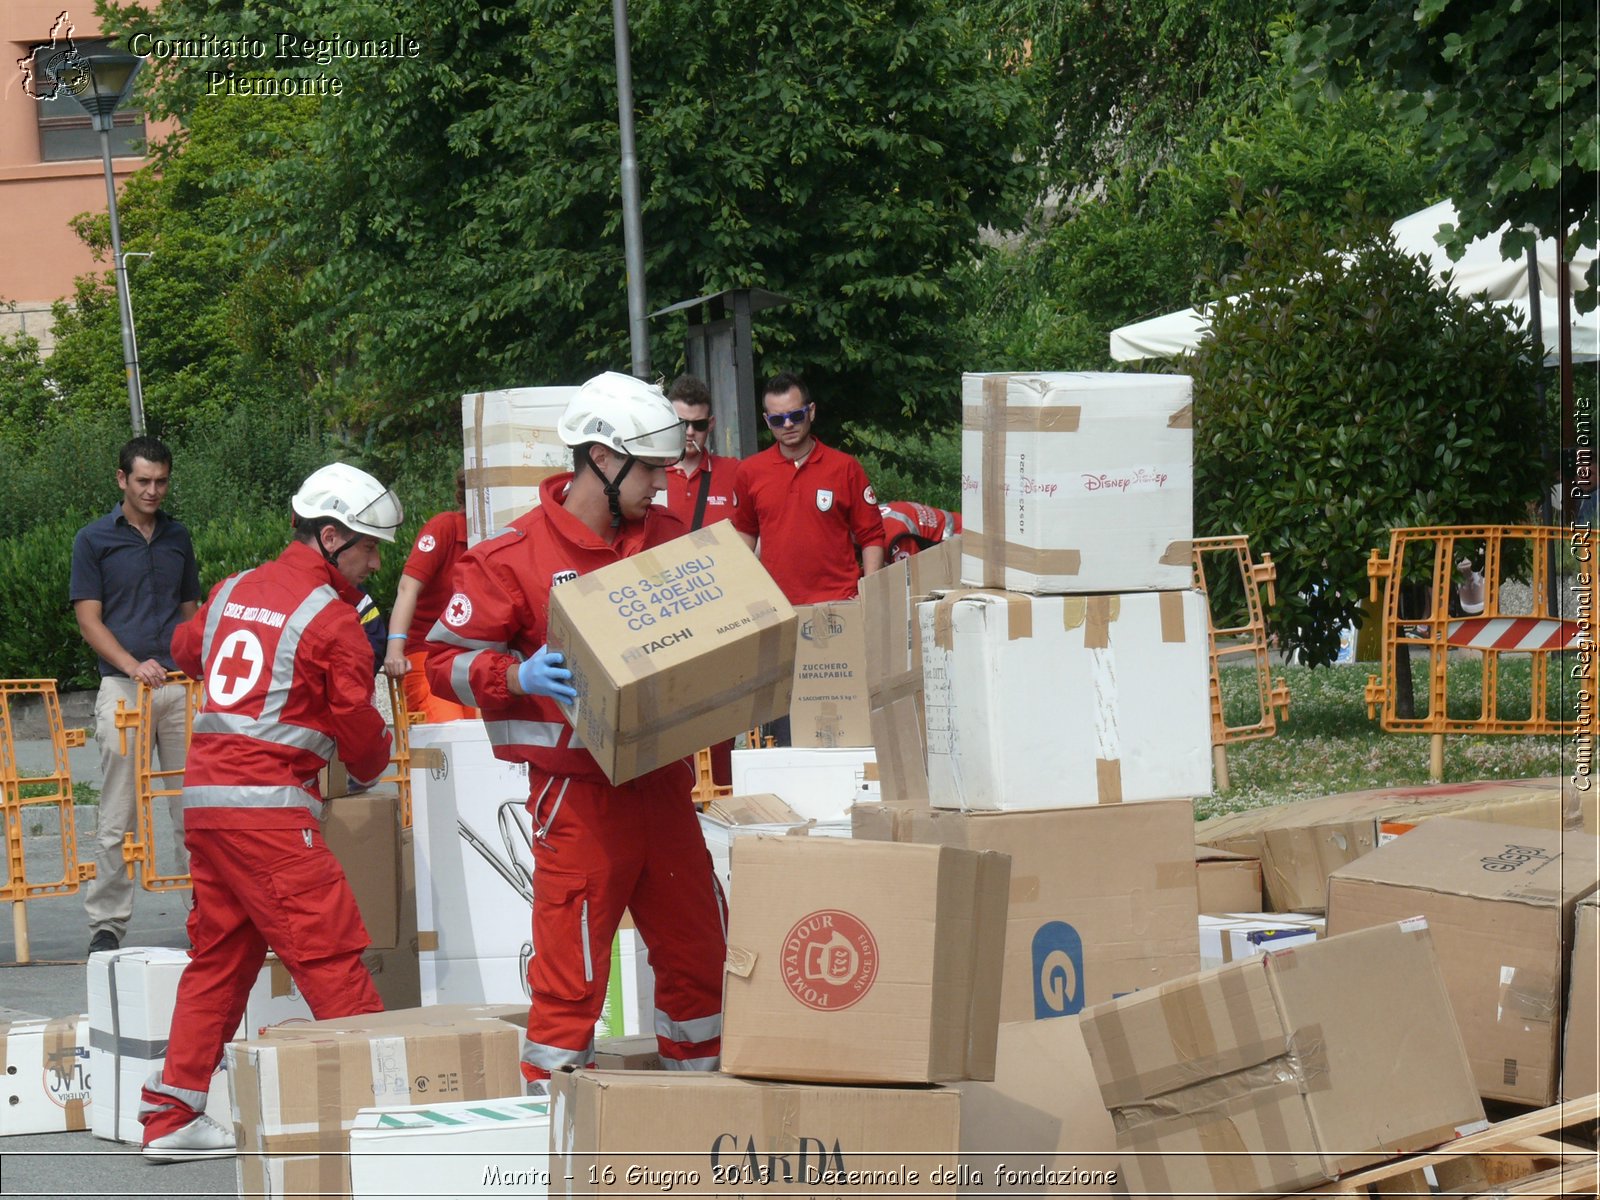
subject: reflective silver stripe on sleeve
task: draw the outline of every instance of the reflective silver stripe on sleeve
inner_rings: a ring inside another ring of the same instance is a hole
[[[320,821],[324,805],[301,788],[290,785],[251,785],[245,786],[200,785],[184,787],[181,796],[183,808],[306,808]]]
[[[193,732],[197,734],[220,734],[241,736],[313,752],[325,759],[331,758],[337,749],[334,739],[321,731],[291,724],[261,721],[241,714],[203,712],[194,717]]]
[[[485,650],[479,649],[458,655],[451,664],[450,677],[451,688],[458,703],[471,708],[481,707],[471,686],[470,679],[471,665]]]
[[[720,1056],[711,1056],[693,1059],[673,1059],[663,1055],[660,1060],[661,1066],[663,1070],[714,1072],[720,1069]]]
[[[202,669],[210,659],[216,631],[231,594],[241,580],[252,573],[250,569],[226,580],[211,603],[203,633],[201,651]]]
[[[529,721],[508,720],[504,721],[483,722],[492,746],[508,746],[527,745],[559,748],[561,735],[568,727],[562,723]]]
[[[520,1059],[530,1065],[552,1073],[567,1067],[582,1068],[594,1061],[595,1046],[592,1038],[587,1048],[580,1050],[574,1050],[526,1041]]]
[[[261,710],[261,720],[265,723],[279,723],[290,696],[294,680],[294,663],[299,645],[308,626],[329,604],[338,600],[338,595],[332,586],[324,584],[318,587],[308,594],[286,620],[274,654],[269,689]]]
[[[678,1022],[673,1020],[658,1008],[654,1014],[654,1033],[673,1042],[689,1045],[705,1042],[722,1036],[722,1017],[720,1013],[701,1018]]]
[[[470,650],[496,650],[509,653],[509,643],[465,638],[451,630],[441,619],[436,621],[427,635],[426,640]]]
[[[209,1093],[179,1088],[165,1083],[162,1078],[161,1071],[157,1070],[144,1082],[144,1088],[151,1092],[175,1098],[197,1113],[204,1113]],[[156,1106],[151,1104],[141,1099],[140,1114],[159,1110]]]

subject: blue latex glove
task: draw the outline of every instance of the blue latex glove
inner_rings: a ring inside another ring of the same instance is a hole
[[[527,694],[544,696],[571,703],[577,699],[577,691],[566,682],[571,679],[571,672],[562,666],[564,659],[563,653],[550,651],[545,645],[519,665],[517,676],[519,685]]]

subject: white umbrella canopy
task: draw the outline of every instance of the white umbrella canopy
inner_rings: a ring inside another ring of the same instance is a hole
[[[1456,223],[1456,208],[1446,200],[1396,221],[1391,228],[1400,249],[1427,262],[1434,277],[1444,284],[1447,272],[1451,289],[1463,295],[1481,294],[1503,306],[1521,328],[1529,328],[1529,273],[1526,257],[1506,261],[1500,255],[1499,244],[1504,228],[1468,244],[1460,260],[1452,261],[1438,239],[1439,228]],[[1183,309],[1112,330],[1109,350],[1114,361],[1168,358],[1194,350],[1209,333],[1208,307]],[[1558,360],[1557,259],[1553,239],[1541,239],[1536,252],[1541,285],[1541,332],[1545,366],[1555,366]],[[1599,309],[1585,314],[1572,313],[1573,361],[1594,361],[1600,357],[1600,313]],[[1586,288],[1585,273],[1597,254],[1593,249],[1581,248],[1568,268],[1574,295]]]

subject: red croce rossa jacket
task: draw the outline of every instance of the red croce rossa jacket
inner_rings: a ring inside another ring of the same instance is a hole
[[[186,828],[312,828],[322,810],[317,773],[337,753],[355,782],[367,784],[382,776],[391,755],[391,740],[383,717],[373,705],[372,651],[353,607],[362,594],[311,545],[293,541],[277,559],[222,580],[196,615],[176,629],[171,650],[178,667],[202,684],[202,701],[194,721],[182,790]]]
[[[427,676],[434,693],[480,709],[496,758],[527,763],[538,774],[607,783],[606,775],[572,730],[555,701],[545,697],[512,695],[506,682],[509,669],[545,644],[551,587],[687,533],[687,527],[663,507],[652,506],[643,520],[623,522],[610,544],[561,507],[572,475],[567,472],[542,481],[540,504],[513,522],[504,533],[469,550],[455,565],[454,594],[428,636]],[[693,783],[692,760],[686,759],[658,769],[635,782],[645,788],[664,785],[687,790]]]

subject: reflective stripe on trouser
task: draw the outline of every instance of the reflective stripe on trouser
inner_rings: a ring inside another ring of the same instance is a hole
[[[524,1056],[523,1071],[528,1079],[546,1078],[552,1069],[589,1062],[596,1023],[602,1013],[609,974],[612,942],[625,909],[648,948],[655,979],[656,1033],[664,1067],[715,1070],[720,1056],[722,972],[726,946],[725,910],[689,791],[688,772],[669,772],[670,786],[658,774],[620,787],[574,779],[556,781],[566,789],[562,805],[534,846],[533,957],[527,970],[532,998],[529,1020],[530,1052]],[[535,774],[530,779],[532,796],[546,792],[549,778]]]
[[[360,957],[370,942],[342,869],[315,830],[291,828],[237,829],[201,828],[187,832],[197,903],[189,918],[188,931],[194,950],[179,982],[167,1053],[158,1086],[145,1088],[141,1110],[145,1143],[178,1129],[201,1111],[225,1042],[236,1034],[269,945],[284,963],[317,1019],[382,1010],[382,1004]]]
[[[84,886],[84,907],[91,932],[109,930],[122,940],[132,913],[136,888],[123,857],[124,834],[136,831],[137,760],[135,754],[136,730],[126,729],[127,753],[122,753],[122,734],[114,723],[119,699],[129,714],[138,712],[138,683],[125,676],[102,677],[95,704],[95,738],[100,752],[102,779],[94,841],[95,877]],[[186,762],[188,693],[182,684],[171,684],[159,689],[151,701],[155,736],[152,767],[165,772],[181,772]],[[157,863],[161,874],[183,875],[189,871],[188,858],[182,835],[182,804],[177,794],[166,799],[176,853],[170,862]],[[159,790],[176,790],[182,774],[163,780]]]

